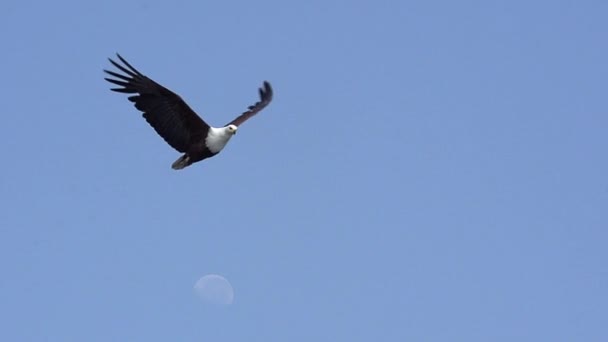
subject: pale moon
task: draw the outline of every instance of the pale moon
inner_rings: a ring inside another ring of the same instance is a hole
[[[194,287],[195,292],[205,301],[210,303],[224,305],[231,305],[234,299],[234,292],[233,288],[227,279],[217,274],[209,274],[200,278],[196,283]]]

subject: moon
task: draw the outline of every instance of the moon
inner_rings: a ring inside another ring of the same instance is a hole
[[[214,274],[208,274],[199,279],[194,286],[194,289],[200,298],[209,303],[223,305],[231,305],[234,299],[234,291],[232,286],[228,280],[220,275]]]

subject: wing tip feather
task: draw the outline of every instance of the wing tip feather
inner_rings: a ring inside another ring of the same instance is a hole
[[[260,88],[260,97],[262,101],[266,101],[269,102],[272,100],[273,94],[273,90],[270,83],[266,80],[264,81],[263,82],[263,88]]]

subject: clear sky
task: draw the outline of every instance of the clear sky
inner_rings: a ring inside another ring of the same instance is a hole
[[[277,1],[6,1],[0,5],[2,101],[0,192],[0,341],[608,341],[608,44],[608,1]],[[267,79],[276,90],[273,103],[243,126],[220,155],[178,172],[169,166],[180,155],[158,137],[124,95],[111,92],[102,72],[117,51],[144,73],[180,95],[212,125],[224,125],[257,100],[257,88]],[[207,305],[192,289],[198,279],[209,272],[225,276],[234,286],[234,304],[222,307]]]

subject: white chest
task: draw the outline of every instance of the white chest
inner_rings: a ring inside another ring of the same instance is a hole
[[[217,153],[221,151],[226,145],[232,136],[233,134],[229,132],[223,128],[218,128],[210,127],[205,143],[208,149],[213,153]]]

